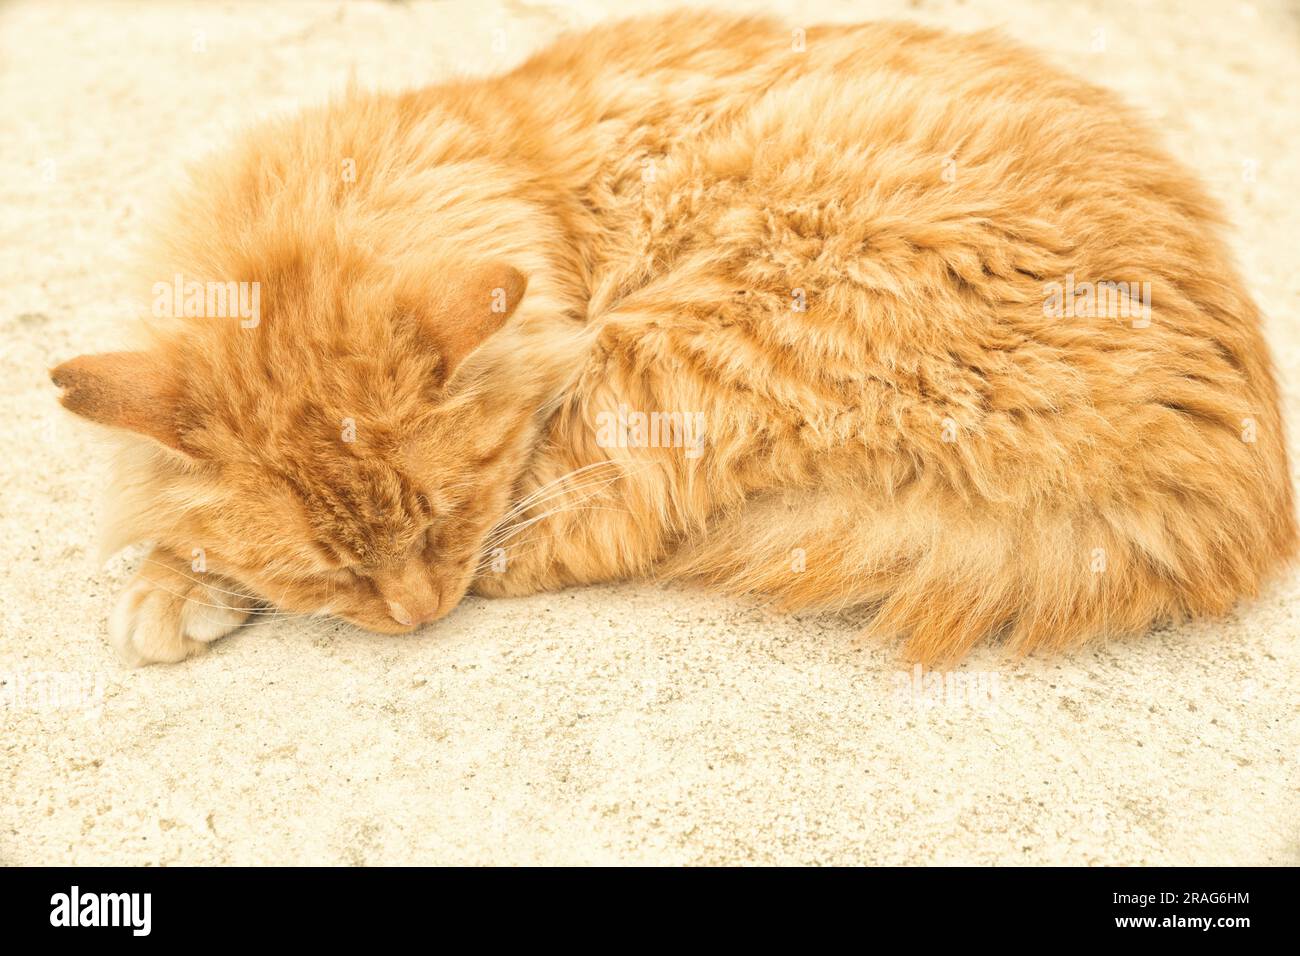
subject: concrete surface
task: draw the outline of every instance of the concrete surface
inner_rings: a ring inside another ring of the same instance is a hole
[[[1300,585],[1293,575],[1229,617],[1019,666],[983,650],[965,666],[972,682],[937,701],[914,696],[890,651],[854,643],[858,620],[816,616],[784,620],[736,603],[647,586],[595,589],[516,601],[470,600],[448,620],[413,638],[379,638],[336,624],[276,623],[248,629],[184,666],[122,670],[106,645],[104,615],[131,568],[131,555],[99,566],[92,536],[103,457],[87,431],[59,416],[45,370],[61,358],[117,345],[129,305],[121,272],[132,234],[183,157],[208,148],[255,115],[322,99],[349,79],[392,87],[508,65],[567,25],[653,6],[645,2],[510,3],[11,4],[0,10],[0,309],[3,526],[0,530],[0,861],[10,864],[407,863],[869,863],[1298,864],[1297,770]],[[1286,2],[841,2],[763,4],[798,23],[895,15],[965,29],[995,24],[1161,116],[1171,144],[1228,205],[1243,266],[1269,319],[1294,437],[1300,430],[1296,183],[1300,181],[1300,15]]]

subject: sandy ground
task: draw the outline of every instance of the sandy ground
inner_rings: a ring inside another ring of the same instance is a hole
[[[105,611],[131,570],[131,556],[99,565],[93,536],[104,457],[87,432],[58,413],[45,369],[72,354],[116,346],[130,308],[121,273],[132,235],[178,164],[258,115],[320,100],[348,81],[393,87],[506,66],[568,26],[653,6],[629,2],[511,3],[12,4],[0,10],[0,197],[0,419],[4,428],[0,668],[0,860],[8,864],[407,863],[873,863],[1296,864],[1300,585],[1293,575],[1224,620],[1162,630],[1142,640],[1016,665],[984,650],[965,666],[978,692],[927,705],[899,689],[900,666],[887,650],[855,643],[856,620],[815,616],[783,620],[734,602],[647,586],[607,587],[515,601],[469,600],[450,618],[413,638],[374,637],[342,625],[284,623],[250,628],[184,666],[123,670],[105,642]],[[899,16],[965,29],[996,25],[1161,117],[1172,148],[1203,175],[1231,212],[1240,260],[1269,318],[1293,434],[1300,434],[1296,186],[1300,179],[1300,13],[1282,2],[829,2],[766,5],[800,23]]]

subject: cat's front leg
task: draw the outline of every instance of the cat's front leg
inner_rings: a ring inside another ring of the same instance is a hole
[[[222,579],[193,571],[189,563],[155,549],[147,558],[131,583],[118,599],[109,619],[109,635],[113,646],[130,666],[179,661],[203,650],[208,643],[226,634],[246,621],[256,604],[255,600],[237,592]]]

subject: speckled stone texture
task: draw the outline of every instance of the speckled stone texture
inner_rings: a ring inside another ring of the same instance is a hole
[[[184,666],[123,670],[105,642],[105,612],[131,570],[131,555],[99,565],[93,534],[105,457],[89,431],[58,413],[46,368],[74,354],[118,346],[128,306],[122,268],[133,234],[180,163],[259,115],[319,101],[349,81],[392,88],[507,66],[566,27],[656,6],[649,2],[479,3],[11,4],[0,9],[0,302],[1,519],[0,860],[8,864],[457,863],[871,863],[1300,864],[1297,803],[1300,586],[1292,575],[1229,616],[1057,658],[1015,663],[985,649],[965,665],[976,692],[918,701],[890,650],[855,642],[861,619],[775,616],[736,602],[650,586],[605,587],[515,601],[469,600],[448,619],[412,638],[376,637],[339,624],[287,622],[249,627]],[[900,16],[964,30],[997,25],[1071,69],[1111,86],[1162,121],[1170,147],[1206,179],[1235,222],[1234,244],[1268,320],[1294,436],[1300,429],[1296,187],[1300,180],[1300,17],[1290,3],[975,0],[840,3],[753,5],[790,16],[793,24]],[[61,708],[40,705],[55,673],[83,678],[90,693]]]

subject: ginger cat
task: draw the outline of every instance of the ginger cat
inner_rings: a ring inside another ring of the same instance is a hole
[[[1277,391],[1257,313],[1218,235],[1221,218],[1203,190],[1117,98],[992,35],[960,36],[893,22],[794,30],[768,19],[685,13],[600,27],[559,41],[507,75],[388,95],[359,93],[252,132],[235,149],[198,168],[152,246],[143,274],[156,298],[197,281],[207,292],[148,323],[141,350],[75,358],[52,372],[65,406],[120,436],[109,547],[149,539],[155,549],[110,616],[111,640],[131,662],[178,661],[267,607],[341,617],[371,631],[406,632],[449,613],[468,591],[498,597],[622,579],[692,580],[793,608],[876,605],[872,632],[905,638],[905,654],[929,662],[954,660],[989,635],[1019,653],[1146,629],[1155,621],[1224,612],[1291,555],[1297,534]]]

